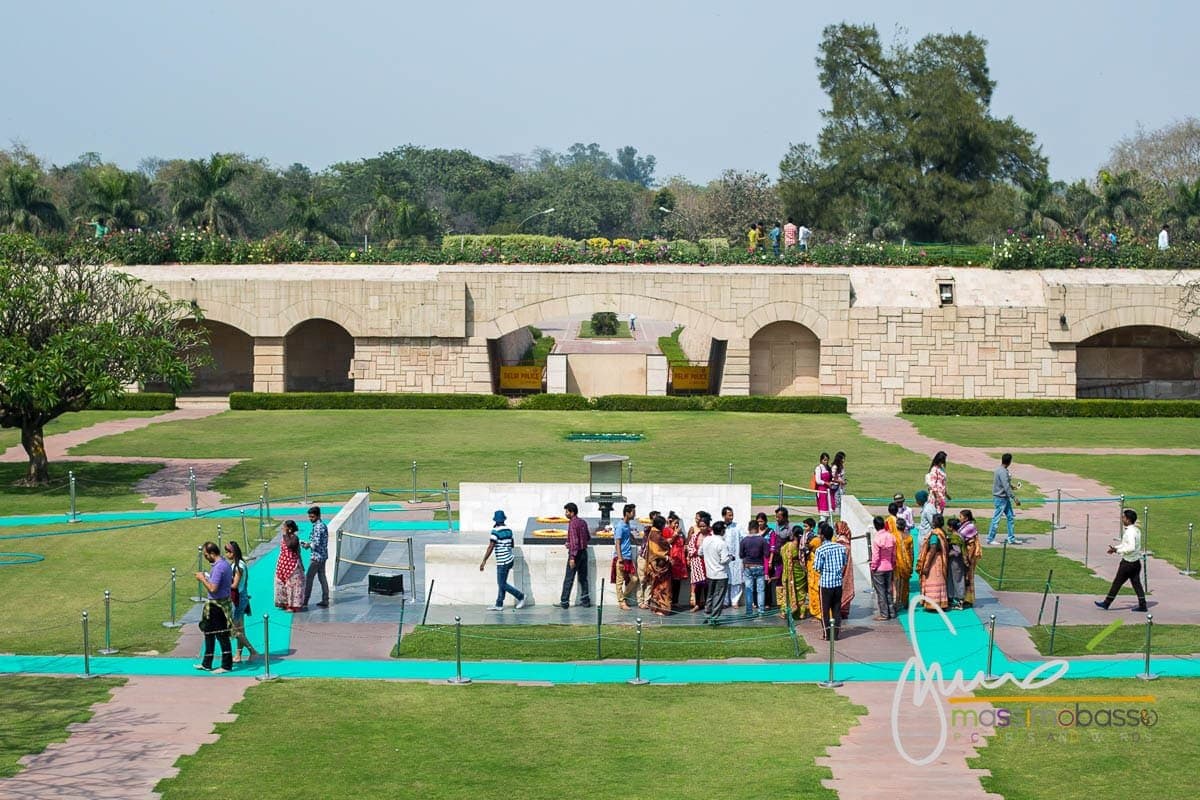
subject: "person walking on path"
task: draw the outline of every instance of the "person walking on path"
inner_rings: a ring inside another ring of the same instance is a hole
[[[947,455],[945,451],[938,451],[932,458],[929,470],[925,478],[925,483],[929,491],[929,496],[936,507],[937,513],[943,514],[947,503],[951,498],[947,489],[947,476],[946,469]]]
[[[872,542],[870,568],[873,591],[877,602],[877,613],[873,618],[878,621],[889,620],[895,616],[895,603],[893,593],[893,577],[896,540],[890,531],[886,528],[885,521],[882,517],[876,516],[873,521],[874,532]]]
[[[742,564],[740,558],[736,558],[729,564],[728,591],[725,603],[726,608],[738,607],[741,603],[744,591]],[[743,537],[743,532],[740,526],[735,522],[733,509],[726,505],[722,510],[722,520],[725,524],[725,530],[724,537],[731,554],[738,554],[740,550],[740,543]]]
[[[725,523],[719,520],[711,526],[711,532],[702,543],[701,548],[708,588],[706,611],[706,622],[716,625],[723,611],[729,574],[727,565],[734,559],[724,538],[725,530]]]
[[[234,653],[232,660],[234,664],[242,663],[241,652],[245,648],[249,654],[247,660],[251,661],[259,655],[245,634],[245,617],[250,614],[250,600],[248,567],[243,557],[240,545],[233,539],[224,544],[225,556],[232,568],[232,576],[230,597],[233,614],[231,630],[233,635]]]
[[[1014,505],[1019,506],[1021,501],[1015,496],[1011,481],[1010,468],[1012,457],[1012,453],[1003,453],[1001,460],[1001,465],[994,470],[993,483],[993,491],[994,511],[987,538],[987,544],[994,544],[1001,517],[1007,520],[1007,544],[1014,545],[1019,543],[1014,534]]]
[[[815,552],[814,566],[819,576],[822,640],[828,640],[832,628],[833,640],[837,640],[841,625],[841,612],[843,580],[847,563],[847,549],[834,541],[834,527],[826,523],[822,523],[819,528],[822,542]]]
[[[790,249],[796,246],[798,239],[798,229],[794,222],[793,218],[788,217],[786,222],[782,229],[784,245],[785,249]]]
[[[328,556],[328,528],[321,518],[321,509],[317,506],[313,506],[308,509],[308,518],[312,526],[309,542],[303,542],[302,546],[311,551],[311,558],[306,575],[303,606],[307,607],[309,603],[313,586],[314,577],[318,578],[322,591],[322,599],[318,606],[324,608],[329,607],[329,587],[325,569]]]
[[[1164,224],[1159,232],[1157,244],[1159,250],[1162,251],[1169,249],[1170,243],[1169,228],[1169,224]]]
[[[563,506],[568,520],[567,545],[568,559],[560,600],[560,606],[565,609],[570,607],[570,597],[573,586],[577,578],[580,587],[578,605],[584,607],[591,607],[588,577],[588,545],[590,538],[590,533],[586,522],[578,516],[578,506],[573,502],[569,502]]]
[[[516,609],[525,607],[525,595],[508,582],[508,577],[515,564],[513,531],[506,525],[506,513],[501,510],[495,510],[493,517],[493,528],[491,532],[489,544],[479,568],[482,573],[489,558],[494,552],[496,556],[496,576],[498,591],[497,598],[494,604],[486,609],[490,611],[502,611],[506,594],[511,594],[516,600]]]
[[[195,665],[196,669],[216,673],[224,673],[232,670],[231,630],[233,615],[231,598],[232,578],[232,565],[221,556],[221,550],[214,542],[208,541],[203,544],[203,557],[212,565],[209,573],[195,572],[195,578],[202,583],[208,594],[203,609],[200,627],[204,634],[204,652],[202,663]],[[219,642],[221,650],[221,666],[213,670],[214,642]]]
[[[636,550],[632,525],[636,516],[636,504],[626,504],[623,508],[622,519],[614,528],[615,582],[618,605],[621,610],[630,610],[629,597],[636,594],[639,583],[634,559]]]
[[[1107,611],[1125,582],[1129,580],[1138,599],[1138,605],[1131,610],[1137,612],[1144,612],[1148,610],[1143,585],[1141,581],[1141,543],[1142,533],[1137,523],[1137,513],[1131,509],[1124,509],[1122,513],[1124,525],[1122,537],[1120,543],[1114,546],[1109,546],[1107,553],[1121,556],[1116,575],[1104,601],[1095,601],[1095,606]]]

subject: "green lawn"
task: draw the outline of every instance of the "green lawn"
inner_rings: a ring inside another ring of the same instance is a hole
[[[846,733],[861,710],[836,693],[811,686],[631,686],[526,687],[478,684],[460,687],[349,681],[296,680],[252,686],[233,710],[238,720],[217,726],[221,739],[179,760],[180,774],[157,785],[165,800],[183,800],[228,796],[231,764],[241,764],[253,752],[253,767],[236,770],[237,795],[257,798],[418,797],[426,800],[517,797],[527,800],[620,796],[691,800],[699,796],[734,796],[836,798],[819,782],[831,773],[813,762]],[[298,720],[321,719],[320,748],[291,732]],[[712,758],[701,732],[720,730],[719,758]],[[799,735],[783,736],[778,728],[782,720]]]
[[[1028,460],[1040,467],[1069,472],[1092,478],[1108,486],[1116,493],[1129,496],[1169,494],[1200,490],[1200,456],[1108,456],[1030,455]],[[1193,566],[1200,565],[1200,496],[1181,498],[1131,500],[1127,504],[1135,509],[1140,517],[1145,517],[1144,508],[1150,508],[1148,523],[1142,518],[1148,549],[1181,569],[1185,564],[1187,541],[1187,524],[1192,523],[1197,527]],[[1092,520],[1092,553],[1102,553],[1109,538],[1116,533],[1116,502],[1089,504]],[[1098,519],[1103,519],[1106,532],[1097,538],[1096,532]]]
[[[630,329],[628,321],[619,321],[617,333],[610,335],[594,333],[592,328],[592,324],[590,320],[586,320],[581,323],[578,336],[582,339],[591,338],[601,338],[605,339],[622,338],[634,338]]]
[[[1017,546],[1009,547],[1005,556],[1001,546],[985,546],[983,560],[977,573],[995,589],[1010,591],[1042,592],[1049,572],[1053,568],[1051,594],[1088,594],[1103,595],[1110,585],[1110,579],[1096,577],[1078,561],[1059,555],[1054,551]],[[999,579],[1003,559],[1004,579],[1002,585]],[[1120,594],[1133,594],[1127,585]]]
[[[144,455],[248,458],[217,481],[217,489],[236,500],[256,500],[266,479],[274,497],[300,494],[303,462],[311,463],[310,491],[323,492],[364,486],[402,488],[411,485],[411,461],[418,461],[418,481],[422,488],[438,488],[442,482],[515,480],[517,460],[523,460],[525,481],[583,481],[586,477],[582,456],[598,451],[596,443],[564,441],[563,436],[572,431],[632,431],[645,433],[646,440],[621,444],[617,451],[632,458],[636,482],[727,482],[727,463],[735,462],[735,481],[752,483],[756,492],[775,495],[780,480],[806,487],[819,452],[843,449],[848,453],[849,492],[866,497],[889,497],[899,489],[910,496],[922,485],[929,457],[864,437],[850,416],[830,415],[671,412],[653,413],[624,412],[391,410],[387,411],[307,411],[229,412],[201,420],[172,422],[84,444],[76,452],[97,455]],[[951,491],[958,497],[990,497],[991,476],[989,472],[951,465]],[[783,452],[773,442],[785,443]]]
[[[13,485],[27,474],[26,463],[0,463],[0,514],[13,515],[70,514],[69,472],[74,471],[76,479],[76,509],[78,513],[125,510],[149,510],[149,506],[143,504],[141,495],[134,493],[132,488],[137,482],[161,469],[161,464],[69,462],[51,462],[49,469],[51,483],[42,487],[23,487]]]
[[[67,726],[73,723],[84,722],[92,717],[91,706],[108,700],[112,689],[123,684],[123,679],[96,678],[89,680],[74,678],[55,678],[24,676],[0,676],[0,761],[0,778],[13,776],[21,770],[18,760],[23,756],[42,752],[48,744],[64,741],[68,735]]]
[[[658,338],[658,344],[660,351],[667,359],[670,364],[685,366],[690,365],[690,361],[679,342],[679,338],[685,326],[678,326],[671,335]]]
[[[999,450],[1010,447],[1075,447],[1100,448],[1200,447],[1200,418],[1133,418],[1127,419],[1024,417],[987,417],[904,415],[922,434],[955,444]],[[1016,461],[1028,460],[1027,455],[1015,454]]]
[[[77,532],[101,525],[45,526],[24,532],[70,531],[69,535],[0,540],[0,551],[36,553],[46,560],[32,564],[0,567],[0,597],[8,598],[0,625],[0,652],[47,654],[82,652],[80,612],[87,609],[91,620],[91,644],[96,650],[103,647],[103,591],[112,591],[112,644],[124,654],[153,650],[164,653],[174,647],[179,631],[161,627],[170,614],[170,567],[178,568],[178,616],[189,609],[188,597],[195,594],[196,547],[207,539],[215,539],[216,521],[190,520],[90,533]],[[241,533],[236,520],[222,520],[227,533]],[[6,536],[24,531],[14,528],[1,528],[0,535]]]
[[[1146,629],[1144,617],[1116,618],[1124,623],[1089,650],[1086,646],[1107,626],[1095,625],[1081,625],[1059,626],[1055,633],[1054,656],[1067,656],[1144,653]],[[1163,625],[1155,624],[1152,630],[1151,656],[1164,655],[1190,655],[1200,653],[1200,625]],[[1029,628],[1032,639],[1041,654],[1049,654],[1050,627],[1046,626]]]
[[[80,429],[103,422],[136,417],[154,417],[168,412],[158,411],[83,411],[64,414],[47,424],[43,431],[45,436],[60,434]],[[20,430],[13,428],[0,428],[0,451],[20,443]]]
[[[795,659],[792,640],[781,620],[777,628],[759,627],[643,626],[643,660],[670,660],[744,658]],[[596,659],[595,626],[563,625],[483,625],[463,627],[463,660],[486,660],[583,661]],[[400,657],[449,660],[455,657],[454,625],[421,627],[403,638]],[[635,658],[635,629],[631,626],[606,625],[601,628],[602,654],[604,658],[631,659]],[[798,637],[801,656],[811,651],[802,637]]]
[[[983,787],[1009,800],[1089,800],[1118,797],[1134,786],[1158,798],[1190,797],[1195,791],[1195,765],[1200,762],[1200,682],[1184,679],[1163,679],[1150,683],[1128,680],[1096,680],[1064,680],[1030,693],[1040,695],[1069,695],[1061,704],[1000,703],[1012,712],[1013,723],[988,739],[988,743],[970,763],[972,767],[989,770],[992,776],[982,778]],[[1081,695],[1153,696],[1154,702],[1138,699],[1081,703],[1082,708],[1092,712],[1114,708],[1153,711],[1146,718],[1153,726],[1102,727],[1095,724],[1065,727],[1056,722],[1060,710],[1076,711],[1075,698]],[[1011,685],[992,692],[977,692],[979,696],[1014,694]]]
[[[526,358],[536,366],[545,366],[548,356],[554,348],[556,342],[554,336],[545,336],[544,335],[535,339],[530,348]]]

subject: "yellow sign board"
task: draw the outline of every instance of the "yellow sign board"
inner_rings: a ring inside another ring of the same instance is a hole
[[[672,366],[671,371],[672,386],[674,390],[694,390],[707,391],[709,387],[709,366]]]
[[[541,390],[543,368],[538,366],[500,366],[500,389]]]

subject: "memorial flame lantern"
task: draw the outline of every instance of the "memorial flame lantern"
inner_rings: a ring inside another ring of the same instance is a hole
[[[583,460],[589,466],[589,495],[585,498],[585,502],[598,504],[601,516],[599,524],[601,528],[611,524],[611,515],[614,503],[627,501],[623,493],[624,464],[629,460],[627,456],[608,454],[585,455]]]

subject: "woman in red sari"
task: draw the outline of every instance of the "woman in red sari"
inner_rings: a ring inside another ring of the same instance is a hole
[[[300,552],[297,524],[289,520],[284,522],[275,575],[275,605],[290,612],[297,612],[304,605],[305,574]]]
[[[817,510],[821,520],[828,519],[832,505],[831,498],[833,487],[833,476],[830,465],[830,458],[828,453],[820,453],[819,463],[815,469],[812,484],[812,488],[817,491],[816,498]]]
[[[846,561],[843,574],[843,591],[840,609],[842,619],[848,619],[852,600],[855,594],[853,566],[851,551],[851,529],[847,523],[839,520],[836,524],[834,542],[844,547],[846,552]]]
[[[670,597],[672,607],[680,605],[678,600],[682,584],[689,578],[689,571],[686,550],[686,536],[683,530],[681,521],[674,511],[670,511],[666,519],[666,526],[663,533],[669,548],[670,578]]]
[[[647,575],[650,583],[649,606],[657,616],[666,616],[671,613],[673,602],[672,587],[674,583],[672,576],[672,564],[670,556],[671,542],[674,537],[668,538],[664,533],[664,529],[668,527],[665,519],[661,516],[655,516],[652,520],[646,542],[647,550]]]

